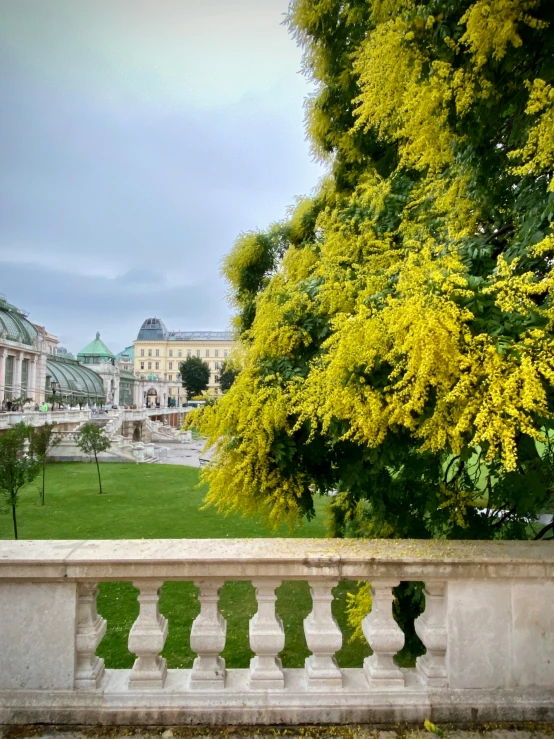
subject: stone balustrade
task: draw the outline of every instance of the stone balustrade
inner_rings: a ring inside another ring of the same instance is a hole
[[[25,541],[0,543],[0,723],[131,724],[327,723],[424,721],[554,720],[554,548],[550,542],[489,542],[318,540],[303,539],[237,540]],[[107,629],[95,606],[99,582],[131,581],[138,590],[139,616],[130,630],[128,646],[137,657],[131,670],[107,669],[95,653]],[[372,609],[363,622],[363,632],[373,651],[358,668],[340,669],[335,658],[343,637],[332,612],[333,588],[343,579],[372,583]],[[199,593],[200,611],[191,629],[190,644],[197,656],[191,669],[169,669],[161,653],[171,625],[158,609],[159,595],[165,581],[194,581]],[[219,593],[224,581],[250,580],[256,589],[258,610],[249,623],[250,646],[255,655],[248,669],[228,669],[222,656],[229,627],[218,608]],[[310,653],[303,669],[283,668],[279,656],[285,642],[284,626],[276,610],[276,590],[283,580],[301,580],[309,582],[313,606],[303,625]],[[414,625],[427,651],[412,669],[400,669],[393,658],[404,644],[404,634],[393,617],[393,588],[403,581],[424,582],[425,609]]]
[[[10,428],[19,423],[24,422],[29,425],[34,426],[40,426],[46,423],[66,424],[77,425],[91,419],[91,410],[68,409],[66,410],[61,410],[42,412],[37,411],[11,412],[0,413],[0,430],[5,430]]]
[[[91,419],[92,414],[90,409],[67,409],[43,412],[35,411],[13,411],[0,413],[0,431],[10,428],[23,421],[31,426],[39,426],[47,422],[54,422],[58,424],[73,424],[77,425]],[[190,409],[180,408],[154,408],[126,409],[109,410],[94,417],[105,418],[113,427],[115,433],[124,421],[141,421],[151,417],[178,415],[183,418]]]

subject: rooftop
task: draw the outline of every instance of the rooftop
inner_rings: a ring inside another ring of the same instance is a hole
[[[102,379],[92,370],[82,365],[76,360],[59,356],[53,355],[47,357],[47,366],[46,373],[50,380],[56,382],[56,396],[74,402],[101,403],[105,402],[105,393]]]
[[[84,358],[86,356],[96,356],[106,358],[106,360],[110,360],[114,358],[114,355],[111,351],[100,338],[100,333],[97,331],[95,339],[79,352],[78,353],[78,359]]]
[[[25,312],[8,303],[4,296],[0,294],[0,337],[5,333],[5,338],[11,341],[17,342],[29,345],[33,345],[38,332],[36,327],[29,321]]]
[[[167,333],[167,339],[171,341],[233,341],[233,334],[229,331],[172,331]]]
[[[137,341],[226,341],[228,342],[233,341],[233,333],[229,331],[168,331],[161,319],[155,317],[146,319],[143,323],[137,337]]]

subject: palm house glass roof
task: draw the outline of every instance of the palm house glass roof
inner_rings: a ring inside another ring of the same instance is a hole
[[[37,329],[27,318],[25,313],[7,302],[4,296],[0,295],[0,335],[4,333],[8,340],[29,345],[33,345],[35,339],[38,333]]]
[[[56,382],[56,395],[68,401],[92,404],[97,403],[104,403],[106,398],[102,379],[95,372],[73,360],[53,355],[47,357],[47,365],[46,374],[50,384],[54,381]],[[49,392],[48,380],[46,392]]]

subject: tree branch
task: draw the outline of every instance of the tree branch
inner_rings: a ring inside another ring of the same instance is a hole
[[[554,517],[553,519],[550,523],[543,527],[539,533],[534,537],[534,540],[539,540],[543,538],[546,533],[550,530],[554,530]]]

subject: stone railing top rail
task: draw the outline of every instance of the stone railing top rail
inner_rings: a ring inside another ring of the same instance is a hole
[[[385,579],[397,580],[500,579],[519,578],[545,580],[554,579],[554,547],[548,542],[488,541],[384,540],[303,539],[192,539],[53,541],[36,540],[0,542],[0,580],[24,579],[33,580],[127,580],[149,578],[164,580],[187,580],[199,578],[250,579],[269,577],[284,579],[340,578],[360,580]]]

